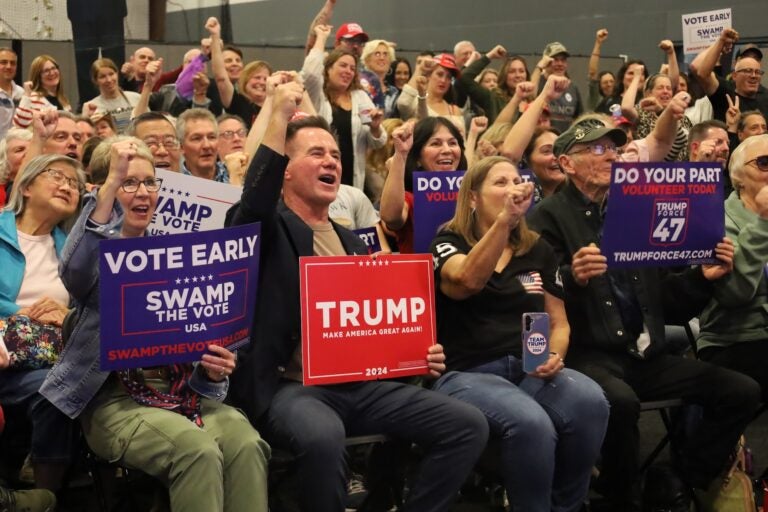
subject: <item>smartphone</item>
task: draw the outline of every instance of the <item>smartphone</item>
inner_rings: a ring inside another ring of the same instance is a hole
[[[523,370],[527,373],[534,372],[538,366],[546,363],[549,357],[550,320],[548,313],[542,312],[531,312],[522,314],[522,338]]]
[[[359,116],[362,124],[367,125],[371,124],[372,120],[371,111],[370,109],[365,109],[367,110],[362,110],[359,112]]]

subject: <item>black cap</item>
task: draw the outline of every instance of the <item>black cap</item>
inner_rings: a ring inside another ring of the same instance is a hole
[[[752,57],[758,61],[762,61],[763,53],[757,45],[751,43],[743,46],[739,49],[736,55],[737,60],[744,57]]]
[[[553,151],[556,157],[566,153],[576,144],[593,142],[603,137],[609,137],[619,148],[627,143],[627,137],[624,131],[618,128],[606,126],[600,119],[588,118],[575,123],[566,131],[557,138],[553,146]]]

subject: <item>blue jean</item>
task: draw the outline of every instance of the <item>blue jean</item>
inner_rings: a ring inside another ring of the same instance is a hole
[[[589,378],[573,370],[565,369],[548,381],[523,373],[521,360],[513,356],[507,356],[465,371],[452,371],[440,378],[432,389],[470,403],[482,411],[488,420],[491,435],[501,439],[501,465],[505,487],[513,510],[529,512],[570,511],[579,510],[588,491],[591,470],[598,456],[607,424],[609,407],[601,388]]]
[[[72,458],[74,450],[76,437],[78,431],[74,421],[60,411],[41,395],[38,391],[49,370],[44,368],[39,370],[8,370],[0,371],[0,403],[6,406],[16,406],[23,407],[32,425],[30,454],[33,462],[69,462]]]
[[[282,381],[258,429],[272,445],[288,448],[296,457],[297,475],[303,487],[298,500],[303,512],[339,512],[344,510],[346,473],[345,437],[352,435],[383,434],[418,444],[425,452],[416,476],[412,481],[404,508],[406,512],[439,512],[448,510],[487,442],[488,426],[480,411],[460,401],[416,386],[390,381],[361,382],[329,386],[304,386],[297,382]]]

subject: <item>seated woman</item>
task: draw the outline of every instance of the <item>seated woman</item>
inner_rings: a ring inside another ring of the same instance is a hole
[[[269,449],[241,412],[222,403],[228,387],[228,378],[235,366],[235,355],[225,348],[212,345],[199,363],[109,372],[99,370],[99,241],[106,239],[144,236],[157,204],[161,180],[156,179],[151,152],[138,138],[118,137],[102,142],[93,159],[109,158],[109,173],[103,186],[86,196],[83,210],[68,240],[61,263],[61,277],[77,304],[79,316],[61,358],[39,391],[53,404],[70,417],[79,419],[89,446],[99,457],[141,470],[161,480],[169,488],[171,508],[178,511],[267,510],[266,472]]]
[[[477,407],[486,415],[492,435],[501,438],[501,473],[512,509],[529,512],[580,511],[589,486],[591,471],[599,453],[608,419],[608,404],[600,387],[586,376],[564,367],[570,332],[564,306],[556,256],[549,244],[527,228],[524,217],[532,199],[533,185],[522,181],[515,166],[504,157],[489,157],[472,166],[466,174],[460,188],[455,215],[431,244],[436,263],[437,315],[438,337],[446,348],[448,372],[434,384],[433,389],[465,401]],[[530,373],[522,370],[522,314],[530,312],[547,312],[550,318],[549,359]]]
[[[390,168],[384,184],[380,205],[380,215],[386,229],[395,236],[401,253],[413,253],[414,235],[414,227],[412,181],[414,171],[447,171],[464,170],[467,166],[464,150],[463,138],[454,124],[444,117],[428,117],[414,124],[406,123],[393,131],[394,146],[395,150]]]
[[[714,296],[700,316],[700,333],[697,341],[699,359],[741,372],[755,379],[761,386],[763,403],[768,402],[768,368],[765,363],[768,358],[768,313],[765,308],[768,303],[768,279],[766,275],[766,264],[768,257],[768,134],[750,136],[736,148],[730,158],[729,168],[734,189],[725,203],[725,218],[726,235],[735,243],[734,266],[732,273],[714,282]]]
[[[58,274],[59,260],[66,237],[63,227],[77,211],[85,177],[79,162],[63,155],[44,155],[32,159],[19,173],[8,204],[0,216],[0,322],[7,325],[3,328],[13,329],[11,317],[28,318],[35,327],[19,326],[23,330],[33,329],[42,331],[44,326],[61,326],[68,311],[70,296]],[[40,395],[38,391],[56,357],[49,343],[40,340],[36,345],[39,352],[34,354],[30,351],[9,354],[1,335],[0,350],[6,357],[0,357],[0,404],[24,407],[32,423],[30,453],[35,475],[36,486],[54,491],[59,490],[72,455],[74,424]],[[38,369],[31,369],[23,361],[44,355],[48,358],[49,365],[40,364]]]
[[[382,147],[388,138],[381,126],[383,115],[376,107],[368,95],[361,87],[359,81],[357,56],[343,49],[332,50],[324,59],[324,47],[331,30],[328,25],[319,25],[314,28],[317,38],[314,46],[305,59],[302,70],[305,86],[316,112],[329,123],[336,133],[342,161],[342,175],[341,182],[363,190],[366,178],[366,149]]]
[[[398,111],[404,120],[414,117],[422,119],[428,116],[434,117],[439,116],[451,120],[463,133],[465,125],[463,115],[463,110],[460,106],[453,104],[450,95],[452,80],[458,77],[459,71],[452,54],[441,54],[432,59],[428,58],[421,59],[417,64],[416,70],[408,83],[403,88],[397,102]]]
[[[24,159],[28,147],[32,138],[32,134],[29,130],[16,128],[12,128],[7,131],[5,136],[0,142],[0,207],[4,206],[10,196],[12,189],[13,183]]]

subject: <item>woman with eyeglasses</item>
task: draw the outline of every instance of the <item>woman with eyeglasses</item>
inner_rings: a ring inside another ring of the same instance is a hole
[[[28,128],[32,122],[33,111],[58,110],[72,111],[71,105],[64,92],[58,63],[50,55],[39,55],[30,63],[29,81],[24,83],[25,92],[15,112],[13,121],[15,126],[22,128]]]
[[[99,364],[99,242],[106,239],[144,237],[155,210],[162,181],[155,177],[151,152],[138,138],[117,137],[101,143],[109,153],[110,168],[104,185],[86,196],[82,212],[65,247],[61,267],[62,279],[76,302],[79,314],[69,340],[59,362],[41,388],[41,393],[67,416],[79,419],[88,446],[101,458],[144,471],[162,481],[169,489],[171,509],[178,511],[267,511],[266,471],[270,450],[241,412],[222,403],[228,387],[228,378],[235,366],[235,355],[227,349],[212,344],[200,362],[111,372],[101,370]]]
[[[395,117],[396,107],[396,101],[400,91],[388,82],[386,78],[390,70],[391,63],[395,60],[395,50],[386,40],[376,39],[367,42],[363,48],[360,60],[364,63],[364,68],[361,72],[361,84],[377,107],[383,111],[385,119]]]
[[[768,358],[768,314],[765,309],[768,302],[768,201],[768,133],[746,138],[732,153],[728,165],[734,190],[725,201],[725,221],[726,235],[735,243],[734,270],[725,278],[714,281],[713,297],[700,316],[700,331],[697,341],[699,359],[741,372],[755,379],[761,386],[763,404],[768,400],[768,367],[765,363]]]
[[[387,133],[381,126],[383,115],[360,85],[358,62],[357,56],[346,49],[338,48],[325,55],[324,47],[332,28],[327,25],[317,25],[313,28],[317,37],[314,46],[305,59],[302,71],[305,86],[316,112],[328,122],[336,134],[341,155],[342,171],[341,183],[363,190],[366,178],[366,152],[368,148],[380,148],[387,142]]]
[[[61,254],[67,236],[65,230],[67,223],[77,212],[85,178],[80,162],[62,155],[44,155],[32,159],[17,175],[8,205],[0,213],[0,338],[0,402],[5,406],[12,405],[24,410],[31,423],[30,457],[34,470],[36,486],[56,492],[60,489],[73,453],[75,437],[74,424],[43,398],[38,391],[56,359],[53,337],[32,339],[29,350],[9,351],[4,340],[11,340],[11,331],[20,337],[35,336],[41,333],[57,333],[61,339],[61,326],[69,310],[70,296],[58,272]],[[34,364],[39,359],[47,362]]]

